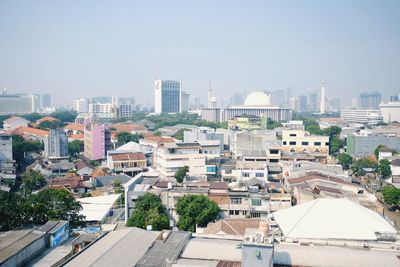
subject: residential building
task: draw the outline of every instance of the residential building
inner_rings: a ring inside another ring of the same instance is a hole
[[[318,94],[314,92],[310,92],[308,96],[308,111],[313,112],[317,112],[319,111],[319,107],[318,103],[319,101]]]
[[[361,93],[359,97],[359,106],[361,109],[372,110],[377,110],[379,109],[379,105],[381,102],[381,94],[378,92],[373,92],[369,93],[367,92],[363,92],[365,93]]]
[[[49,133],[44,143],[44,156],[49,159],[56,159],[65,158],[69,157],[68,148],[68,138],[65,132],[61,129],[50,129]]]
[[[329,154],[329,136],[324,136],[312,135],[307,132],[303,130],[283,129],[282,132],[282,151],[286,152],[309,153],[319,153],[327,155]]]
[[[392,102],[382,103],[379,105],[382,113],[383,118],[383,122],[386,123],[396,122],[400,122],[400,101],[395,101],[397,102]]]
[[[229,129],[238,130],[260,130],[262,127],[262,121],[259,117],[250,115],[244,115],[238,116],[233,117],[232,119],[228,121],[228,127]]]
[[[139,152],[130,152],[115,150],[111,151],[107,151],[107,167],[111,170],[116,173],[126,173],[133,176],[145,169],[147,166],[147,161],[143,153]]]
[[[118,117],[132,117],[136,110],[136,106],[133,104],[119,104],[118,107]]]
[[[398,158],[396,159],[395,159],[390,162],[390,166],[392,175],[392,183],[400,183],[400,159]]]
[[[382,112],[379,110],[354,109],[352,108],[350,109],[341,109],[340,112],[340,118],[349,123],[357,123],[367,125],[375,125],[379,124],[383,122]]]
[[[3,127],[5,131],[13,130],[19,127],[28,127],[30,121],[27,120],[23,118],[15,116],[13,116],[3,121]]]
[[[77,113],[85,113],[89,112],[89,100],[85,98],[82,98],[78,99],[74,99],[73,102],[73,110],[77,111]]]
[[[188,175],[196,177],[205,177],[206,167],[206,155],[201,153],[201,146],[197,143],[165,143],[157,147],[156,154],[153,160],[154,160],[154,165],[156,169],[162,177],[173,179],[174,176],[177,170],[182,167],[187,166],[189,167]]]
[[[16,173],[15,160],[13,160],[12,149],[12,136],[10,135],[0,134],[0,182],[5,179],[8,180],[15,180],[16,178]]]
[[[22,126],[17,128],[12,131],[12,134],[20,135],[21,136],[26,140],[36,141],[40,141],[44,142],[48,135],[48,131],[34,128],[32,127],[26,127]]]
[[[89,160],[98,160],[106,158],[106,151],[110,149],[111,147],[110,133],[107,126],[101,124],[93,123],[88,123],[84,128],[84,156]]]
[[[348,136],[346,140],[347,144],[346,152],[354,157],[359,158],[367,156],[374,154],[374,150],[380,145],[383,145],[390,149],[397,150],[400,146],[400,137],[396,135],[390,134],[378,133],[374,133],[367,131],[362,130],[360,131]]]
[[[165,80],[155,80],[155,113],[159,114],[160,113],[181,113],[181,81]]]
[[[222,150],[224,146],[224,135],[221,133],[217,133],[216,130],[208,127],[197,127],[192,129],[184,131],[184,137],[183,141],[187,143],[210,140],[218,140]]]
[[[17,114],[27,114],[37,112],[39,108],[40,102],[39,95],[33,94],[7,94],[5,90],[0,95],[0,115]]]

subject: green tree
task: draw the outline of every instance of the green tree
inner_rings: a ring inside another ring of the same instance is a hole
[[[349,169],[353,161],[352,157],[348,154],[344,153],[340,154],[338,156],[339,165],[340,164],[342,165],[344,169]]]
[[[17,135],[13,135],[12,138],[12,145],[13,155],[14,161],[15,159],[18,164],[24,163],[24,159],[25,153],[33,152],[40,153],[43,149],[43,143],[35,141],[25,141],[21,136]]]
[[[61,111],[57,112],[54,112],[49,115],[55,118],[64,123],[67,122],[74,122],[76,117],[78,115],[76,111]]]
[[[317,135],[325,135],[325,132],[322,130],[320,128],[318,124],[314,125],[316,124],[312,124],[308,126],[306,126],[306,131],[310,132],[310,134]]]
[[[218,218],[220,210],[217,204],[206,196],[202,195],[185,195],[178,200],[175,206],[176,211],[179,215],[178,227],[182,230],[188,231],[195,232],[197,225],[201,227],[206,227],[208,223],[214,221]]]
[[[394,188],[396,187],[389,185],[385,185],[381,190],[381,192],[385,202],[390,205],[395,205],[400,206],[400,189]]]
[[[378,165],[379,172],[383,178],[387,178],[391,176],[392,172],[391,174],[390,162],[386,159],[384,159],[379,161],[379,167]]]
[[[374,150],[374,152],[376,159],[379,159],[379,152],[384,149],[386,148],[386,146],[381,144]]]
[[[162,203],[160,198],[155,195],[150,193],[146,193],[137,199],[135,209],[131,217],[128,219],[127,226],[132,227],[136,227],[146,229],[147,225],[152,225],[152,230],[161,230],[169,228],[169,219],[165,207]]]
[[[338,136],[341,132],[341,128],[337,126],[332,126],[324,130],[324,134],[329,136],[331,137]]]
[[[68,220],[72,228],[82,224],[83,216],[78,214],[81,208],[80,203],[75,200],[72,194],[68,191],[64,189],[44,189],[38,193],[30,195],[24,206],[25,206],[25,222],[28,223],[38,224],[42,224],[50,220]]]
[[[356,161],[356,163],[352,165],[352,169],[355,175],[357,176],[361,176],[365,175],[365,173],[364,169],[366,168],[370,168],[374,170],[374,172],[377,172],[378,170],[378,163],[374,160],[370,158],[364,157],[366,158],[362,158]]]
[[[25,196],[26,196],[34,191],[39,189],[43,187],[47,184],[47,182],[43,175],[37,170],[29,170],[23,174],[22,178],[22,182],[21,186]]]
[[[21,225],[22,225],[24,215],[22,207],[22,199],[19,194],[11,193],[4,191],[0,190],[0,231],[6,231],[11,230]]]
[[[282,123],[275,121],[269,118],[267,118],[266,128],[270,130],[280,127],[282,127]]]
[[[182,128],[184,129],[179,129],[173,136],[173,138],[180,140],[182,140],[183,142],[184,136],[184,131],[188,131],[188,129]]]
[[[60,128],[65,126],[65,123],[58,121],[45,121],[41,123],[40,123],[37,128],[42,129],[48,130],[49,129],[55,129]]]
[[[135,134],[131,134],[127,132],[120,132],[122,133],[118,133],[117,138],[117,145],[120,146],[132,141],[138,143],[139,141],[139,139],[144,138],[140,135]]]
[[[180,167],[176,172],[174,178],[175,176],[175,178],[178,183],[182,183],[184,179],[189,171],[189,167],[187,166],[183,166],[185,167]]]
[[[80,153],[84,151],[84,142],[81,140],[73,140],[73,141],[68,143],[68,151],[71,156],[75,157],[80,154]]]

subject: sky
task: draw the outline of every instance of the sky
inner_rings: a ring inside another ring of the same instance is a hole
[[[99,0],[71,1],[35,1],[1,0],[0,5],[0,88],[6,88],[11,93],[51,93],[54,104],[71,105],[74,98],[108,94],[124,97],[133,96],[139,102],[146,105],[154,105],[154,79],[179,79],[183,81],[183,89],[191,94],[191,99],[199,95],[205,103],[210,77],[214,93],[219,100],[226,99],[235,92],[248,92],[262,90],[272,91],[292,87],[295,95],[305,94],[310,90],[318,91],[322,80],[326,82],[326,93],[329,98],[341,98],[343,103],[350,103],[352,97],[364,91],[380,91],[384,97],[400,92],[400,1],[339,0],[313,1],[238,1],[232,0],[222,1],[151,1],[103,1]]]

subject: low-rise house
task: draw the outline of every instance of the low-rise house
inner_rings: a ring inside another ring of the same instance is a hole
[[[75,167],[76,171],[79,176],[88,176],[92,173],[94,169],[88,164],[84,161],[81,160],[75,163]]]
[[[129,174],[133,176],[147,167],[147,161],[143,153],[139,152],[134,153],[132,152],[128,152],[115,150],[113,151],[107,151],[107,167],[111,170],[116,173],[125,173]]]
[[[121,132],[126,132],[132,134],[143,134],[148,132],[148,129],[145,127],[141,125],[129,122],[119,122],[121,123],[116,123],[111,126],[111,128],[114,128],[116,132],[120,133]]]
[[[87,190],[86,185],[85,185],[82,177],[78,176],[68,176],[66,177],[50,179],[49,188],[58,189],[66,189],[72,192],[73,193],[85,193]]]
[[[73,136],[71,135],[83,134],[84,130],[84,126],[83,124],[73,123],[68,123],[67,125],[63,127],[64,129],[64,130],[69,137]]]
[[[3,126],[4,130],[9,131],[11,131],[17,128],[22,127],[28,127],[30,121],[27,120],[23,118],[15,116],[13,116],[3,121]]]
[[[395,183],[400,183],[400,158],[399,158],[391,161],[390,166],[392,174],[392,182]]]
[[[12,131],[12,134],[14,134],[22,136],[25,140],[38,141],[44,141],[47,137],[49,134],[49,132],[45,130],[38,129],[30,127],[29,127],[22,126],[17,128]]]
[[[53,117],[50,116],[46,116],[42,118],[37,120],[36,123],[36,125],[39,125],[44,122],[48,122],[59,121],[59,120]]]
[[[287,153],[290,152],[314,154],[320,154],[326,157],[329,155],[329,136],[312,135],[305,131],[301,130],[283,129],[282,132],[282,151]]]

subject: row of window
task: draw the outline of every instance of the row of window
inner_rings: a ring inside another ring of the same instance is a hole
[[[301,142],[301,145],[304,146],[308,146],[309,144],[309,142],[308,141],[305,141]],[[320,142],[314,142],[314,144],[313,142],[314,146],[320,146],[323,144]],[[295,145],[298,143],[295,141],[289,141],[289,145]],[[283,145],[287,145],[287,141],[283,141]],[[329,142],[326,142],[325,145],[328,146],[329,146]]]
[[[261,213],[257,212],[251,212],[250,215],[251,218],[259,218],[261,217]],[[229,215],[234,215],[238,216],[240,213],[240,211],[238,210],[230,210],[229,213]],[[243,216],[247,216],[248,212],[249,211],[241,211],[241,212]]]

